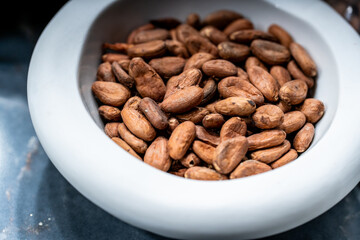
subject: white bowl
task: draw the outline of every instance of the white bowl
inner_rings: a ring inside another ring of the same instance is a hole
[[[319,1],[165,1],[118,1],[70,1],[53,18],[42,34],[33,53],[28,78],[28,93],[31,116],[38,136],[50,159],[67,180],[86,197],[108,212],[130,224],[164,236],[195,239],[256,238],[278,233],[298,226],[320,215],[342,199],[360,180],[359,138],[360,134],[359,114],[360,86],[360,45],[359,37],[340,16],[324,3]],[[197,12],[202,16],[217,9],[231,9],[242,13],[253,21],[256,27],[265,30],[272,23],[278,23],[290,32],[296,41],[302,44],[311,54],[318,65],[319,75],[315,97],[322,100],[326,107],[326,114],[316,126],[316,135],[311,148],[294,162],[273,171],[247,178],[228,181],[214,182],[197,181],[180,178],[160,171],[136,159],[117,146],[103,132],[90,87],[94,80],[101,53],[101,43],[121,41],[132,28],[155,18],[170,16],[184,20],[188,13]]]

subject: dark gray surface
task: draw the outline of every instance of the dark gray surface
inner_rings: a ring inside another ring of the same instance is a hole
[[[14,30],[0,33],[0,240],[15,239],[165,239],[155,235],[130,226],[111,216],[87,200],[64,179],[51,163],[38,140],[34,131],[28,111],[26,95],[26,78],[31,54],[37,38],[45,24],[36,23],[36,25],[21,24]],[[282,234],[267,239],[360,239],[360,185],[358,185],[347,197],[326,213],[302,226]]]

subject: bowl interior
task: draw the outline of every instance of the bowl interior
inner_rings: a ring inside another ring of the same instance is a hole
[[[147,23],[150,19],[154,19],[164,17],[175,17],[184,22],[187,15],[193,12],[197,13],[202,17],[213,11],[221,9],[230,9],[241,13],[253,22],[256,29],[260,29],[266,31],[269,25],[273,23],[277,23],[283,27],[291,34],[295,41],[303,45],[311,55],[317,64],[318,68],[318,76],[316,82],[316,87],[314,97],[319,99],[324,102],[326,108],[326,112],[324,116],[316,126],[316,133],[311,148],[316,147],[316,144],[325,134],[330,125],[335,114],[338,103],[338,90],[339,86],[338,77],[337,64],[327,44],[326,40],[307,23],[277,8],[273,4],[263,1],[219,1],[215,0],[197,1],[170,1],[162,0],[156,1],[153,5],[149,5],[147,1],[143,0],[133,1],[128,0],[115,2],[98,15],[94,21],[87,35],[78,67],[78,85],[83,102],[93,120],[94,120],[101,129],[103,125],[97,110],[98,106],[91,92],[91,85],[95,81],[97,68],[100,63],[102,51],[101,47],[104,42],[125,42],[126,38],[130,31],[136,27]]]

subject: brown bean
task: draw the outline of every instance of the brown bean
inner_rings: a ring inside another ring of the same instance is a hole
[[[309,99],[305,99],[299,110],[306,116],[306,120],[309,122],[314,124],[315,123],[319,121],[322,117],[324,115],[325,107],[324,105],[320,100],[312,98],[307,98]]]
[[[292,107],[292,106],[288,104],[281,100],[275,105],[277,106],[285,113],[291,111]]]
[[[150,29],[152,30],[148,30],[142,31],[135,35],[133,42],[136,44],[150,42],[150,41],[159,40],[164,40],[168,38],[169,38],[169,32],[165,29]]]
[[[292,44],[293,40],[290,34],[280,26],[276,24],[273,24],[269,26],[268,31],[271,34],[277,38],[281,44],[288,48],[289,48],[291,42]]]
[[[181,169],[180,169],[176,171],[171,171],[168,173],[175,175],[179,177],[184,177],[184,175],[187,170],[187,168],[183,168]]]
[[[219,173],[218,173],[214,170],[204,167],[194,166],[196,167],[192,167],[186,170],[185,175],[184,173],[185,178],[200,180],[223,180],[227,179],[227,177]]]
[[[130,98],[129,99],[125,104],[123,108],[131,108],[137,110],[139,109],[139,105],[141,100],[141,98],[137,96],[134,96]]]
[[[280,87],[284,85],[287,82],[291,81],[291,77],[289,71],[288,73],[287,69],[281,66],[274,66],[270,68],[270,73],[277,82],[279,86]]]
[[[176,29],[175,27],[174,29],[172,29],[169,31],[171,40],[173,40],[179,42],[178,40]],[[165,42],[168,41],[167,39]],[[182,45],[183,43],[180,42]]]
[[[288,63],[287,68],[289,72],[293,78],[294,79],[300,79],[305,81],[308,86],[308,88],[312,88],[314,85],[314,79],[310,77],[307,77],[300,69],[297,65],[294,60],[292,60]]]
[[[173,117],[169,119],[168,122],[169,128],[171,132],[180,124],[178,120],[175,118]]]
[[[199,15],[195,13],[192,13],[188,15],[186,19],[186,24],[187,24],[193,27],[194,28],[199,28],[200,26],[200,17]]]
[[[134,44],[122,43],[117,42],[115,43],[104,43],[102,46],[103,49],[106,50],[113,50],[120,53],[126,53],[127,49],[133,45]]]
[[[220,43],[228,40],[226,35],[223,32],[212,26],[206,26],[200,30],[200,34],[204,37],[205,37],[211,41],[212,43],[216,45]]]
[[[195,108],[189,112],[180,115],[176,115],[176,118],[181,121],[191,121],[196,124],[201,122],[206,115],[210,113],[209,112],[207,109],[201,107],[197,107]]]
[[[174,76],[168,80],[166,88],[166,92],[164,98],[165,99],[174,93],[185,88],[185,87],[196,86],[200,83],[202,76],[202,74],[200,70],[195,68],[191,68],[182,72],[179,76]]]
[[[132,149],[138,153],[143,154],[144,154],[147,149],[147,144],[143,140],[138,138],[131,133],[127,128],[124,123],[119,123],[117,129],[119,135]]]
[[[120,83],[129,88],[132,88],[135,83],[135,81],[132,77],[128,75],[128,73],[123,70],[119,63],[115,61],[115,62],[112,63],[111,66],[113,72],[116,77],[116,78]]]
[[[193,143],[192,148],[195,154],[202,160],[208,164],[212,164],[214,159],[215,147],[212,146],[201,141],[195,140]]]
[[[189,25],[187,24],[180,24],[176,29],[176,34],[177,40],[185,44],[186,39],[187,39],[191,36],[199,36],[201,37],[200,33],[195,29]]]
[[[216,59],[215,58],[212,54],[208,53],[200,52],[191,56],[187,61],[185,65],[184,70],[185,71],[191,68],[194,68],[201,69],[204,63],[210,60]]]
[[[217,146],[220,142],[220,140],[219,136],[218,136],[213,133],[209,133],[204,127],[197,125],[196,126],[196,138],[204,142],[213,146]]]
[[[118,43],[104,43],[102,47],[104,48],[102,49],[107,49],[116,51],[117,52],[126,53],[128,48],[132,46],[134,44],[122,43],[116,42]]]
[[[165,54],[166,52],[166,46],[164,41],[162,40],[156,40],[148,42],[137,44],[134,45],[127,50],[128,55],[132,58],[136,57],[149,58],[159,57]]]
[[[315,63],[311,57],[308,53],[300,44],[293,42],[290,45],[290,51],[292,55],[295,59],[298,64],[304,73],[309,77],[315,77],[317,74],[317,68]]]
[[[121,118],[121,112],[118,108],[110,106],[104,105],[103,105],[98,108],[98,109],[100,116],[104,118],[107,121],[115,121],[115,122],[120,120]]]
[[[283,143],[286,137],[286,135],[285,131],[281,130],[266,130],[259,133],[254,134],[248,137],[247,138],[249,145],[249,151],[253,151],[254,150],[267,148],[279,145]]]
[[[296,105],[302,103],[305,99],[307,95],[308,88],[306,83],[302,80],[294,80],[286,83],[280,88],[279,93],[281,100],[287,103],[292,105]]]
[[[115,61],[128,60],[129,58],[130,57],[124,54],[114,53],[107,53],[102,55],[102,61],[105,62],[109,62],[111,63]]]
[[[217,113],[215,109],[215,105],[218,101],[219,103],[219,100],[217,100],[211,103],[206,105],[205,108],[211,113]]]
[[[220,114],[216,113],[212,113],[207,115],[203,118],[202,123],[204,127],[210,129],[219,128],[223,125],[225,121],[224,117]]]
[[[294,139],[293,141],[293,145],[297,152],[304,152],[310,145],[314,137],[315,131],[313,124],[309,123],[306,123],[302,129],[296,134]]]
[[[230,97],[215,103],[215,108],[216,112],[227,116],[248,116],[254,112],[256,108],[256,104],[251,100],[247,98],[237,97]]]
[[[153,128],[151,124],[140,111],[139,109],[139,105],[141,100],[139,97],[133,97],[128,100],[123,109],[121,112],[121,115],[124,123],[129,130],[136,136],[146,141],[151,141],[155,138],[156,134],[156,132],[154,128]]]
[[[249,70],[252,66],[256,66],[260,67],[266,71],[268,71],[267,67],[257,58],[253,56],[249,56],[251,57],[248,57],[245,63],[245,67],[246,71],[250,71]]]
[[[152,24],[148,23],[148,24],[143,25],[135,29],[128,35],[127,42],[129,44],[133,44],[134,42],[134,38],[139,32],[147,30],[153,29],[156,27]]]
[[[219,56],[224,59],[235,63],[244,61],[250,54],[250,48],[247,46],[242,44],[232,43],[234,42],[223,41],[217,46],[218,48]]]
[[[121,68],[127,72],[128,74],[129,70],[129,67],[130,61],[128,58],[127,60],[123,60],[117,61]]]
[[[224,33],[228,36],[232,33],[241,30],[252,29],[254,28],[253,24],[250,20],[246,19],[239,19],[237,20],[236,20],[231,23],[224,29]]]
[[[186,38],[184,43],[186,46],[188,50],[191,55],[201,52],[203,52],[211,54],[217,57],[218,53],[217,47],[206,38],[205,38],[200,35],[192,35],[187,38]]]
[[[105,125],[104,130],[106,135],[111,138],[115,137],[119,137],[119,134],[117,129],[119,124],[121,123],[117,122],[110,122]]]
[[[290,142],[287,140],[285,140],[281,145],[274,147],[262,150],[258,150],[254,152],[253,151],[250,155],[252,159],[260,161],[267,164],[273,162],[278,159],[283,155],[288,152],[291,146]]]
[[[146,63],[143,59],[136,57],[131,60],[129,68],[129,73],[135,80],[137,92],[138,91],[142,97],[149,97],[156,101],[161,101],[165,94],[166,90],[166,86],[161,78],[151,66]]]
[[[189,56],[189,54],[187,50],[185,45],[181,42],[176,40],[166,40],[165,43],[167,50],[172,54],[178,57],[188,58]]]
[[[254,128],[255,126],[251,117],[252,116],[246,116],[248,117],[243,117],[242,120],[244,120],[248,127]]]
[[[168,145],[168,140],[165,138],[160,136],[155,139],[151,144],[147,150],[144,156],[144,162],[158,169],[166,172],[170,169],[171,163],[172,162],[169,154]]]
[[[214,160],[213,164],[216,170],[221,173],[226,174],[230,173],[234,168],[238,165],[245,155],[248,149],[248,142],[246,138],[247,137],[239,136],[234,138],[223,141],[216,147],[214,156]]]
[[[218,60],[211,60],[204,63],[202,67],[203,72],[207,75],[213,77],[222,78],[230,76],[233,76],[237,75],[237,67],[232,63],[228,61],[220,59],[216,59]]]
[[[110,62],[104,62],[99,65],[97,72],[97,81],[115,82],[116,82],[116,80],[114,74],[113,74]]]
[[[282,166],[294,160],[298,157],[298,154],[296,150],[292,149],[290,149],[287,153],[276,161],[271,164],[271,167],[274,169]]]
[[[156,128],[160,130],[165,130],[168,126],[168,119],[166,115],[162,111],[156,102],[150,98],[146,97],[142,99],[141,100],[139,106],[139,110],[143,113],[152,125]]]
[[[247,125],[245,121],[239,117],[232,117],[224,123],[221,129],[220,134],[220,141],[225,141],[225,140],[234,138],[238,136],[245,136],[247,131]]]
[[[239,19],[244,17],[240,14],[230,10],[219,10],[209,14],[205,17],[203,21],[203,25],[211,25],[219,29],[222,29],[235,20]]]
[[[248,74],[241,68],[239,67],[236,69],[238,70],[237,73],[237,77],[238,77],[242,80],[249,82],[250,82]]]
[[[195,154],[191,152],[190,152],[181,159],[180,158],[180,162],[184,167],[188,168],[200,165],[201,163],[201,162],[200,158],[195,155],[197,154]]]
[[[282,45],[270,41],[262,40],[258,39],[260,40],[256,40],[252,41],[251,46],[251,50],[254,55],[264,62],[271,65],[281,64],[289,61],[290,59],[290,53],[288,49]]]
[[[200,88],[196,86],[190,86],[192,87],[187,87],[176,92],[171,95],[164,100],[160,105],[161,109],[166,112],[173,113],[183,113],[188,111],[200,104],[204,96],[203,90]]]
[[[242,78],[236,77],[228,77],[221,80],[218,85],[218,90],[220,94],[223,98],[234,97],[242,97],[250,99],[255,102],[256,105],[262,105],[264,102],[264,98],[262,93],[253,85],[249,82],[241,79]]]
[[[201,82],[200,85],[201,88],[202,86],[204,93],[204,97],[200,105],[202,105],[208,102],[215,96],[217,88],[216,83],[213,79],[210,78],[206,80]]]
[[[121,139],[117,137],[112,137],[114,138],[111,138],[116,144],[132,155],[137,158],[141,160],[142,160],[140,156],[124,141]]]
[[[290,111],[292,112],[285,113],[283,123],[278,127],[283,130],[288,134],[298,130],[304,125],[306,121],[306,117],[305,116],[302,112],[298,111]]]
[[[177,171],[185,167],[182,166],[184,165],[181,165],[180,161],[179,161],[175,160],[177,161],[172,161],[171,167],[170,167],[169,171]]]
[[[253,29],[248,29],[244,30],[241,30],[231,33],[229,37],[230,39],[231,40],[240,43],[249,43],[256,40],[261,39],[272,41],[276,41],[276,38],[272,35],[262,31]]]
[[[123,105],[130,97],[130,91],[125,87],[121,84],[112,82],[96,81],[92,84],[92,90],[95,95],[103,104],[112,106],[117,107]]]
[[[250,81],[256,88],[260,90],[260,91],[268,101],[274,102],[278,100],[278,97],[279,93],[277,83],[275,79],[266,71],[260,67],[254,66],[248,70]]]
[[[185,65],[185,59],[180,57],[164,57],[160,58],[152,59],[149,63],[150,66],[154,68],[157,73],[162,77],[166,79],[167,79],[175,75],[177,75],[181,73]]]
[[[257,108],[255,112],[252,116],[252,119],[256,127],[260,128],[261,129],[270,129],[275,128],[281,125],[284,120],[284,114],[282,110],[278,107],[277,106],[268,104]]]
[[[185,154],[191,145],[195,138],[195,124],[190,121],[185,121],[177,126],[172,133],[169,139],[168,146],[170,157],[176,160],[179,160],[184,157]]]
[[[255,160],[248,160],[239,164],[239,165],[230,175],[230,179],[234,179],[239,178],[246,177],[269,171],[270,169],[271,171],[271,167],[265,164]]]

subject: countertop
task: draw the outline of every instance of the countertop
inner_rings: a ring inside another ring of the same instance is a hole
[[[46,24],[64,2],[59,1],[50,6],[47,14],[33,18],[26,15],[1,30],[0,35],[0,240],[17,239],[131,239],[137,240],[146,239],[166,239],[131,226],[115,218],[90,202],[69,184],[56,169],[47,156],[40,144],[32,125],[28,109],[26,88],[28,67],[33,49],[40,34]],[[360,183],[353,191],[334,207],[319,217],[297,228],[266,239],[360,239]],[[36,5],[30,7],[41,7]]]

